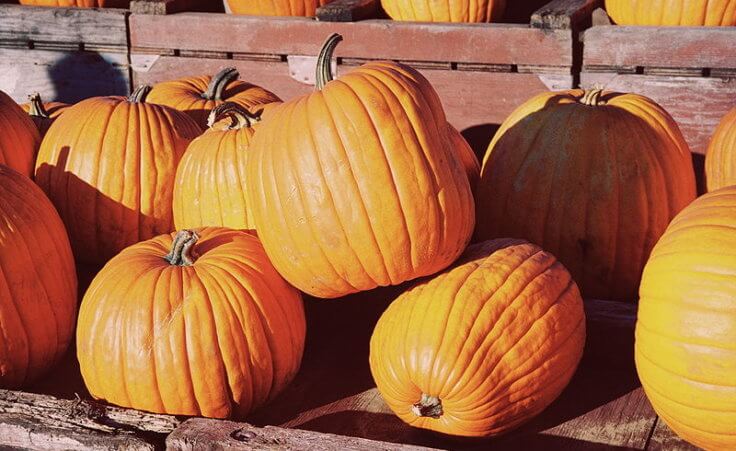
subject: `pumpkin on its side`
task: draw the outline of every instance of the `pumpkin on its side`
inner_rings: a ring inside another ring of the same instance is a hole
[[[606,11],[617,25],[673,26],[736,26],[736,0],[673,0],[663,1],[641,0],[605,0]]]
[[[33,121],[14,100],[0,90],[0,164],[5,165],[28,177],[32,176],[36,153],[41,141],[41,137]]]
[[[43,138],[54,120],[60,116],[69,105],[65,103],[57,102],[43,102],[39,93],[29,94],[29,102],[21,105],[21,107],[31,118],[37,127],[42,138]]]
[[[736,108],[734,108],[724,116],[715,131],[712,137],[706,154],[705,163],[705,172],[708,191],[713,191],[731,185],[736,185]]]

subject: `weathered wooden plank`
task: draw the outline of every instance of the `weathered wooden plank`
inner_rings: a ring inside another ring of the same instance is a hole
[[[661,418],[658,418],[657,422],[650,440],[647,450],[654,451],[697,451],[701,449],[690,444],[678,437],[666,424]]]
[[[169,14],[186,11],[223,11],[221,2],[214,2],[207,0],[131,0],[130,5],[130,12],[138,14]]]
[[[323,451],[356,451],[360,450],[393,451],[429,451],[431,448],[382,442],[360,438],[269,426],[261,428],[244,423],[199,419],[191,419],[182,424],[166,440],[167,449],[174,451],[193,451],[202,449],[237,450],[288,450]]]
[[[531,19],[531,26],[536,28],[559,29],[580,29],[582,25],[589,21],[592,11],[603,4],[602,0],[553,0],[532,14]]]
[[[131,44],[139,48],[161,48],[289,55],[316,55],[325,38],[332,32],[341,33],[345,38],[336,51],[336,57],[387,59],[417,61],[469,62],[473,63],[566,66],[572,66],[572,34],[570,30],[541,30],[519,25],[487,24],[433,24],[398,22],[385,20],[371,20],[352,23],[328,23],[305,18],[271,18],[214,14],[183,13],[171,16],[133,14],[130,18]]]
[[[581,85],[586,88],[601,86],[608,89],[624,92],[632,92],[644,95],[653,99],[666,109],[678,123],[690,146],[691,151],[698,154],[704,154],[713,132],[723,116],[736,105],[736,78],[700,77],[685,77],[583,72],[581,76]]]
[[[45,50],[7,49],[0,48],[0,89],[7,93],[17,102],[26,102],[29,93],[39,92],[44,100],[72,103],[88,97],[100,95],[127,95],[130,91],[130,79],[128,55],[119,53],[75,52],[62,52]]]
[[[374,18],[377,15],[379,0],[336,0],[328,4],[317,8],[316,13],[317,20],[328,22],[353,22],[370,18]]]
[[[128,11],[119,9],[57,8],[22,6],[18,5],[0,5],[0,42],[35,42],[68,43],[103,46],[123,53],[127,52],[128,40],[126,18]]]
[[[596,26],[585,31],[583,36],[584,42],[584,66],[641,66],[683,68],[736,68],[736,27],[643,27],[621,26]]]

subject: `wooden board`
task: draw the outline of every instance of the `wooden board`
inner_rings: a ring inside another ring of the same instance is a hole
[[[664,422],[661,418],[658,418],[647,449],[653,451],[697,451],[701,449],[684,441],[675,435],[675,434]]]

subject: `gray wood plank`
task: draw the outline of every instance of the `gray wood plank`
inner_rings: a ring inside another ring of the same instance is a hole
[[[537,28],[560,29],[579,29],[588,21],[593,10],[603,4],[603,0],[553,0],[532,14],[531,19],[531,26]]]
[[[660,417],[657,421],[647,449],[649,451],[697,451],[701,449],[686,442],[677,436],[666,424]]]
[[[378,9],[379,0],[335,0],[323,6],[318,7],[316,11],[316,16],[318,20],[328,22],[351,22],[376,17]]]

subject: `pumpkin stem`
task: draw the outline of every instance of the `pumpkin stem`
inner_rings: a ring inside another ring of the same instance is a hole
[[[227,128],[229,130],[233,130],[250,127],[255,123],[261,121],[260,113],[254,114],[242,106],[234,102],[226,102],[219,105],[210,112],[207,122],[208,127],[212,128],[214,124],[228,117],[230,118],[232,122]]]
[[[431,396],[423,393],[419,402],[412,406],[412,412],[419,417],[429,417],[437,419],[443,415],[443,409],[441,400],[437,397]]]
[[[48,119],[50,117],[43,104],[40,94],[36,92],[28,96],[30,104],[29,111],[29,115],[33,117],[38,117]]]
[[[331,61],[336,47],[343,38],[340,34],[334,33],[327,38],[319,53],[316,65],[316,90],[322,90],[327,83],[333,80],[333,75],[331,69]]]
[[[593,90],[584,91],[581,99],[580,100],[581,103],[587,106],[596,106],[605,105],[605,101],[601,99],[603,93],[603,89],[591,89]]]
[[[194,257],[193,246],[196,244],[200,237],[194,230],[180,230],[176,235],[173,241],[171,249],[169,253],[163,258],[172,265],[181,266],[191,266],[194,262]]]
[[[152,88],[148,85],[141,85],[135,89],[133,93],[128,97],[128,101],[132,103],[145,103],[146,98]]]
[[[223,100],[222,95],[227,85],[239,77],[239,73],[237,69],[233,67],[229,67],[223,69],[214,76],[209,83],[207,91],[202,94],[202,98],[212,101],[218,101]]]

